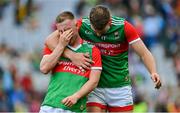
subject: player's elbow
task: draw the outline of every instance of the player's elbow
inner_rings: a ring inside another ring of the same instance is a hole
[[[45,44],[48,48],[48,43],[49,39],[47,37],[45,40]]]
[[[97,87],[98,83],[98,81],[92,81],[93,87],[93,89]]]
[[[40,66],[40,71],[44,74],[48,74],[49,72],[49,68],[48,70],[47,66]]]
[[[95,87],[97,87],[98,83],[98,81],[94,82]]]

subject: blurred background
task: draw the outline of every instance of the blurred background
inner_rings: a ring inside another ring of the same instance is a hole
[[[142,39],[154,56],[157,62],[157,68],[162,80],[162,87],[159,91],[155,89],[148,72],[136,54],[130,49],[129,60],[129,68],[132,79],[133,92],[135,107],[134,112],[180,112],[180,0],[0,0],[0,112],[38,112],[42,101],[43,101],[48,84],[50,75],[46,76],[40,73],[39,68],[39,64],[42,57],[42,50],[45,38],[55,29],[54,22],[57,15],[61,12],[66,10],[71,11],[79,18],[83,16],[88,16],[90,9],[97,4],[102,4],[107,6],[110,8],[112,15],[120,16],[125,18],[134,25]]]

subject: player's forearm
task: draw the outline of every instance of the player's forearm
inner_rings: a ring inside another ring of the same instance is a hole
[[[150,73],[150,74],[155,73],[156,73],[156,66],[154,58],[150,52],[146,47],[142,41],[143,40],[138,40],[140,41],[137,41],[130,45],[132,46],[132,47],[139,56],[140,56],[146,67]]]
[[[71,50],[67,48],[65,48],[65,49],[62,56],[71,60],[71,59],[75,54],[76,53]]]
[[[58,44],[58,40],[59,34],[58,30],[55,31],[48,36],[45,41],[45,45],[52,51],[55,49]]]
[[[156,66],[156,64],[154,58],[150,52],[148,51],[141,57],[144,63],[150,74],[155,73],[157,73]]]
[[[82,87],[79,91],[74,94],[78,99],[79,99],[85,96],[90,93],[93,89],[97,87],[99,80],[101,72],[99,69],[98,73],[97,71],[95,75],[91,75],[95,77],[93,78],[88,80]]]
[[[74,96],[75,94],[78,99],[79,99],[83,97],[89,93],[96,87],[97,87],[98,83],[98,80],[97,82],[91,81],[87,81],[89,82],[85,82],[87,83],[83,85],[83,86],[79,91],[74,94]]]
[[[42,73],[47,74],[50,70],[51,72],[52,68],[54,68],[54,66],[58,63],[59,59],[63,52],[65,47],[61,46],[62,45],[57,45],[57,46],[54,50],[50,55],[47,55],[43,56],[43,60],[42,58],[40,65],[40,69]]]
[[[50,34],[47,38],[45,42],[45,44],[49,49],[53,51],[56,47],[58,44],[58,38],[59,34],[57,30],[56,31]],[[62,56],[66,58],[71,59],[72,57],[73,55],[74,57],[74,52],[67,48],[65,48],[65,49]]]

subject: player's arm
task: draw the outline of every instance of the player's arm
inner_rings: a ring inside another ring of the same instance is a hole
[[[45,45],[52,51],[55,49],[58,43],[58,39],[60,35],[60,31],[62,31],[61,27],[57,27],[57,30],[56,30],[49,35],[46,39],[45,41]],[[77,28],[80,29],[82,22],[82,20],[80,19],[78,20],[77,21]],[[67,51],[67,54],[71,54],[66,56],[68,57],[73,54],[73,52],[71,53],[71,50],[67,49],[66,53]]]
[[[52,51],[55,49],[58,44],[59,36],[60,36],[60,32],[57,30],[55,31],[48,36],[45,41],[45,45]],[[67,48],[66,47],[63,53],[63,56],[70,59],[73,58],[70,56],[74,56],[76,53]]]
[[[74,95],[69,96],[62,100],[62,103],[69,107],[70,107],[76,103],[79,99],[85,96],[89,93],[96,87],[97,87],[99,81],[102,68],[101,59],[100,53],[98,49],[96,48],[93,56],[94,58],[93,60],[95,61],[94,65],[91,67],[91,71],[89,76],[89,80],[82,86],[80,90],[73,94]]]
[[[151,77],[155,84],[155,88],[159,89],[161,86],[160,76],[158,74],[156,68],[156,64],[154,58],[150,52],[146,47],[142,41],[143,40],[140,40],[132,44],[131,45],[134,50],[141,58],[147,68],[151,75]]]
[[[131,24],[126,21],[125,24],[125,34],[127,39],[129,43],[136,53],[140,56],[142,60],[149,72],[153,81],[155,84],[155,88],[159,89],[161,87],[161,83],[159,74],[157,72],[156,68],[156,64],[154,58],[151,53],[146,47],[140,38],[135,29]]]
[[[45,41],[45,46],[46,46],[52,51],[55,49],[58,44],[58,40],[60,35],[58,30],[55,31],[48,36]]]
[[[55,48],[52,53],[44,55],[40,63],[40,71],[45,74],[49,73],[55,66],[58,62],[60,57],[61,57],[62,54],[66,46],[69,42],[70,38],[71,40],[72,34],[72,30],[67,30],[69,31],[66,31],[63,33],[62,34],[58,41],[56,42],[58,42],[56,47]],[[49,48],[45,48],[45,51],[49,51],[47,49]]]
[[[77,101],[81,98],[85,96],[89,93],[96,87],[97,87],[99,80],[101,72],[101,70],[92,70],[90,76],[89,80],[87,81],[79,91],[70,96],[69,96],[62,100],[62,103],[67,106],[70,107],[75,104],[76,104]]]
[[[88,53],[82,54],[84,53],[76,53],[67,48],[66,47],[63,53],[63,57],[70,59],[72,62],[74,64],[79,67],[81,67],[85,69],[90,69],[92,63],[94,63],[91,59],[90,61],[89,55]],[[58,39],[59,33],[57,29],[56,31],[55,31],[52,33],[46,38],[45,45],[52,51],[55,49],[58,43]]]

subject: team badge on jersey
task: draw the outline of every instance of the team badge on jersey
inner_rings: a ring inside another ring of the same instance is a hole
[[[119,33],[117,30],[114,34],[115,38],[115,39],[119,39],[120,38]]]
[[[84,108],[84,106],[82,104],[80,107],[80,110],[83,110]]]

